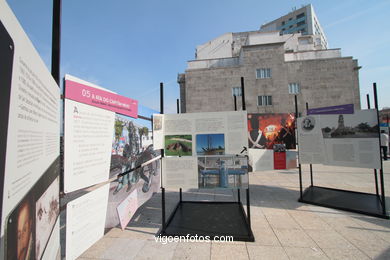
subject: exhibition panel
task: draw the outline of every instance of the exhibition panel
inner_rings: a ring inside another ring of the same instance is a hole
[[[106,89],[70,75],[65,75],[64,144],[64,191],[68,193],[89,190],[85,193],[67,204],[67,246],[66,253],[68,258],[74,259],[104,235],[104,228],[112,228],[119,225],[124,229],[130,221],[139,207],[152,197],[160,185],[160,173],[159,152],[153,149],[152,138],[152,115],[155,111],[143,106],[139,106],[137,101],[116,94]],[[86,232],[91,232],[89,239],[81,241]],[[104,188],[97,188],[104,183]],[[77,222],[78,218],[86,221]],[[92,216],[95,220],[91,220]]]
[[[238,241],[255,241],[250,224],[250,211],[248,165],[248,157],[241,155],[247,148],[247,115],[246,111],[193,113],[183,114],[159,114],[153,115],[154,146],[160,148],[165,156],[162,160],[162,227],[158,234],[162,236],[199,236],[211,239],[220,236],[231,236]],[[182,189],[205,189],[232,189],[238,192],[238,202],[201,201],[183,201]],[[170,217],[165,222],[165,188],[180,189],[180,200]],[[246,189],[247,207],[247,215],[240,200],[240,188]],[[161,86],[161,105],[163,102],[163,86]]]
[[[298,128],[299,152],[299,158],[301,163],[320,163],[330,165],[378,169],[380,168],[380,158],[378,129],[377,114],[376,110],[364,110],[357,111],[353,114],[319,115],[312,115],[300,118],[297,121]]]
[[[0,80],[2,92],[0,99],[1,126],[0,143],[0,174],[1,232],[0,259],[59,259],[60,255],[59,224],[59,176],[60,172],[59,149],[60,115],[59,108],[60,90],[44,63],[11,10],[5,1],[0,1]]]
[[[248,152],[250,163],[253,171],[296,168],[296,156],[297,156],[295,140],[295,117],[293,113],[276,113],[264,114],[250,113],[247,120],[248,126],[248,138],[249,148]]]
[[[385,201],[382,162],[380,151],[380,141],[378,113],[377,109],[359,110],[354,111],[353,106],[349,105],[341,105],[341,106],[310,109],[306,108],[311,114],[297,119],[299,150],[300,202],[349,211],[382,218],[390,218],[387,214]],[[317,164],[374,169],[375,179],[376,194],[338,189],[334,188],[315,186],[313,183],[313,175],[312,164]],[[301,163],[305,163],[310,164],[311,185],[303,191],[302,180]],[[377,174],[379,168],[381,187],[381,196],[379,192]],[[376,97],[376,86],[374,85],[375,99]]]

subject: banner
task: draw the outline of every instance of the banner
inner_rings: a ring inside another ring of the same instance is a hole
[[[248,114],[248,136],[249,148],[258,149],[273,149],[275,144],[284,144],[287,149],[295,149],[295,117],[292,113],[290,114]]]
[[[138,101],[119,95],[96,86],[92,84],[78,79],[74,77],[69,75],[65,75],[65,98],[96,107],[97,107],[135,118],[139,117],[138,116]]]
[[[377,113],[375,109],[369,110],[355,111],[355,114],[335,115],[311,115],[298,119],[297,126],[298,124],[299,157],[300,163],[317,163],[341,166],[380,169],[380,163],[379,138],[378,130]]]
[[[160,184],[160,165],[159,160],[154,160],[160,155],[159,151],[154,150],[152,138],[152,122],[141,118],[135,119],[116,114],[114,126],[114,135],[112,139],[111,150],[110,179],[130,170],[138,167],[143,164],[145,165],[121,177],[110,184],[109,198],[105,228],[111,228],[120,224],[123,230],[135,213],[138,208],[151,198],[153,194],[159,190]],[[151,118],[152,114],[157,112],[142,106],[138,107],[143,116]]]
[[[236,111],[234,112],[220,112],[179,114],[153,115],[153,126],[154,142],[155,148],[159,148],[164,149],[165,156],[163,166],[163,186],[171,188],[236,188],[248,186],[248,163],[246,157],[238,155],[247,147],[247,138],[246,111]]]
[[[0,83],[1,87],[0,104],[1,125],[0,138],[0,182],[1,226],[0,258],[13,259],[38,259],[42,258],[59,259],[60,253],[58,215],[59,217],[59,139],[60,125],[59,110],[60,90],[47,68],[5,1],[0,1]]]
[[[330,114],[353,114],[354,112],[354,105],[352,104],[345,104],[347,105],[342,105],[325,107],[308,109],[307,114],[308,115]]]
[[[235,111],[233,112],[220,112],[198,113],[174,114],[167,114],[163,115],[157,114],[153,115],[153,130],[154,138],[153,140],[155,149],[165,149],[165,156],[186,156],[219,155],[240,154],[244,147],[247,147],[247,140],[246,111]]]

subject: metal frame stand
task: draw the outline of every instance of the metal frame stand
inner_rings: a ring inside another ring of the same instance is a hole
[[[241,191],[237,188],[237,201],[228,202],[208,201],[187,201],[183,200],[182,188],[179,189],[179,201],[174,210],[166,221],[165,214],[165,189],[161,184],[162,222],[162,227],[158,233],[160,236],[207,236],[212,239],[222,236],[232,236],[235,241],[243,241],[254,242],[254,237],[251,229],[250,210],[250,197],[249,186],[246,190],[247,213],[245,213],[244,207],[241,201]],[[160,113],[163,114],[163,85],[161,82],[160,87]],[[241,76],[241,83],[243,106],[243,110],[245,110],[244,80]],[[235,109],[237,111],[236,97],[234,97]],[[164,158],[164,150],[161,150],[161,157]],[[177,113],[179,113],[179,107],[177,104]],[[202,226],[195,226],[201,222]],[[228,226],[235,226],[229,230]],[[161,174],[161,183],[163,174]]]
[[[300,162],[299,164],[299,168],[300,196],[298,201],[301,202],[315,205],[363,214],[380,218],[389,219],[386,209],[383,173],[383,167],[382,156],[380,159],[380,164],[379,175],[381,187],[381,194],[379,195],[378,179],[377,174],[377,169],[374,169],[376,194],[366,193],[316,186],[313,185],[313,178],[312,165],[310,165],[311,186],[307,188],[303,192],[302,177],[302,171]],[[376,83],[373,84],[375,107],[377,111],[378,133],[380,139],[379,118]],[[297,99],[295,95],[295,101],[296,115],[298,115],[298,110]],[[370,110],[369,96],[367,93],[367,105]],[[308,109],[308,105],[306,102],[306,109]],[[299,155],[299,148],[298,153]]]

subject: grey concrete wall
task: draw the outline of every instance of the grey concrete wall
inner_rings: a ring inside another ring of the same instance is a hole
[[[360,109],[360,97],[357,63],[352,57],[295,61],[285,62],[284,57],[285,50],[282,43],[274,44],[251,46],[243,47],[241,66],[225,68],[219,68],[187,70],[185,74],[185,82],[180,84],[183,111],[192,112],[228,111],[234,109],[232,93],[232,88],[240,86],[240,77],[244,77],[245,83],[246,105],[248,112],[259,113],[272,113],[295,112],[294,95],[289,94],[288,83],[296,83],[300,85],[301,91],[298,95],[300,113],[305,111],[305,105],[307,101],[310,107],[318,107],[353,103],[356,109]],[[256,72],[257,68],[272,68],[272,77],[268,79],[256,79]],[[273,106],[257,106],[257,99],[258,95],[271,95],[273,100]],[[241,109],[241,99],[238,97],[238,104]]]

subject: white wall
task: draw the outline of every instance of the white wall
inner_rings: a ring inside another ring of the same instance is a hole
[[[232,53],[233,35],[232,33],[226,33],[202,45],[197,46],[196,51],[197,49],[197,54],[196,59],[206,59],[225,58],[232,57]]]

